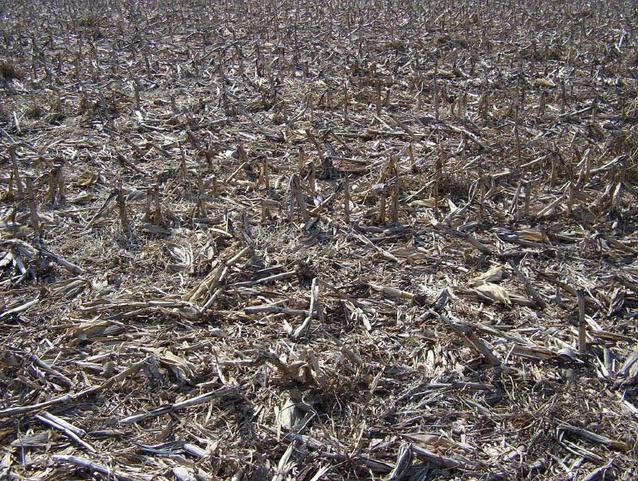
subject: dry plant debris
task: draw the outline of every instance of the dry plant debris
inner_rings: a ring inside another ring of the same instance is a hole
[[[168,0],[131,1],[5,0],[0,11],[0,479],[242,480],[637,480],[638,386],[638,203],[638,15],[635,2],[472,1]]]

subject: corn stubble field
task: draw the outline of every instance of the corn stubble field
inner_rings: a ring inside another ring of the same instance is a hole
[[[637,480],[638,387],[637,310],[638,85],[637,12],[635,2],[480,1],[131,1],[6,1],[0,7],[0,479],[241,480]]]

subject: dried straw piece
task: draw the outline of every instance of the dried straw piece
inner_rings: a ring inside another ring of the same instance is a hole
[[[293,338],[297,339],[307,335],[310,328],[312,318],[316,317],[323,320],[323,313],[319,299],[320,289],[318,278],[314,278],[312,282],[311,291],[310,307],[309,308],[308,315],[300,326],[293,332]]]
[[[5,418],[32,412],[39,411],[43,409],[61,405],[75,402],[79,400],[99,393],[107,389],[111,386],[124,379],[128,376],[136,373],[144,366],[149,358],[143,360],[132,364],[121,372],[111,377],[98,386],[88,388],[73,394],[69,394],[57,397],[38,403],[30,405],[12,407],[0,410],[0,418]]]
[[[183,409],[203,403],[207,403],[220,398],[236,394],[235,389],[226,387],[217,390],[209,392],[169,405],[160,407],[147,412],[126,417],[118,421],[118,424],[122,426],[134,424],[147,419],[171,413],[175,413]]]
[[[86,434],[86,433],[67,422],[57,417],[45,412],[46,413],[39,414],[35,416],[41,422],[63,433],[67,437],[88,451],[93,453],[97,452],[95,448],[80,438]]]
[[[69,455],[53,455],[51,459],[55,462],[63,464],[68,464],[73,465],[90,470],[103,476],[107,479],[114,479],[124,481],[138,481],[143,478],[126,474],[123,473],[94,462],[82,457]]]

